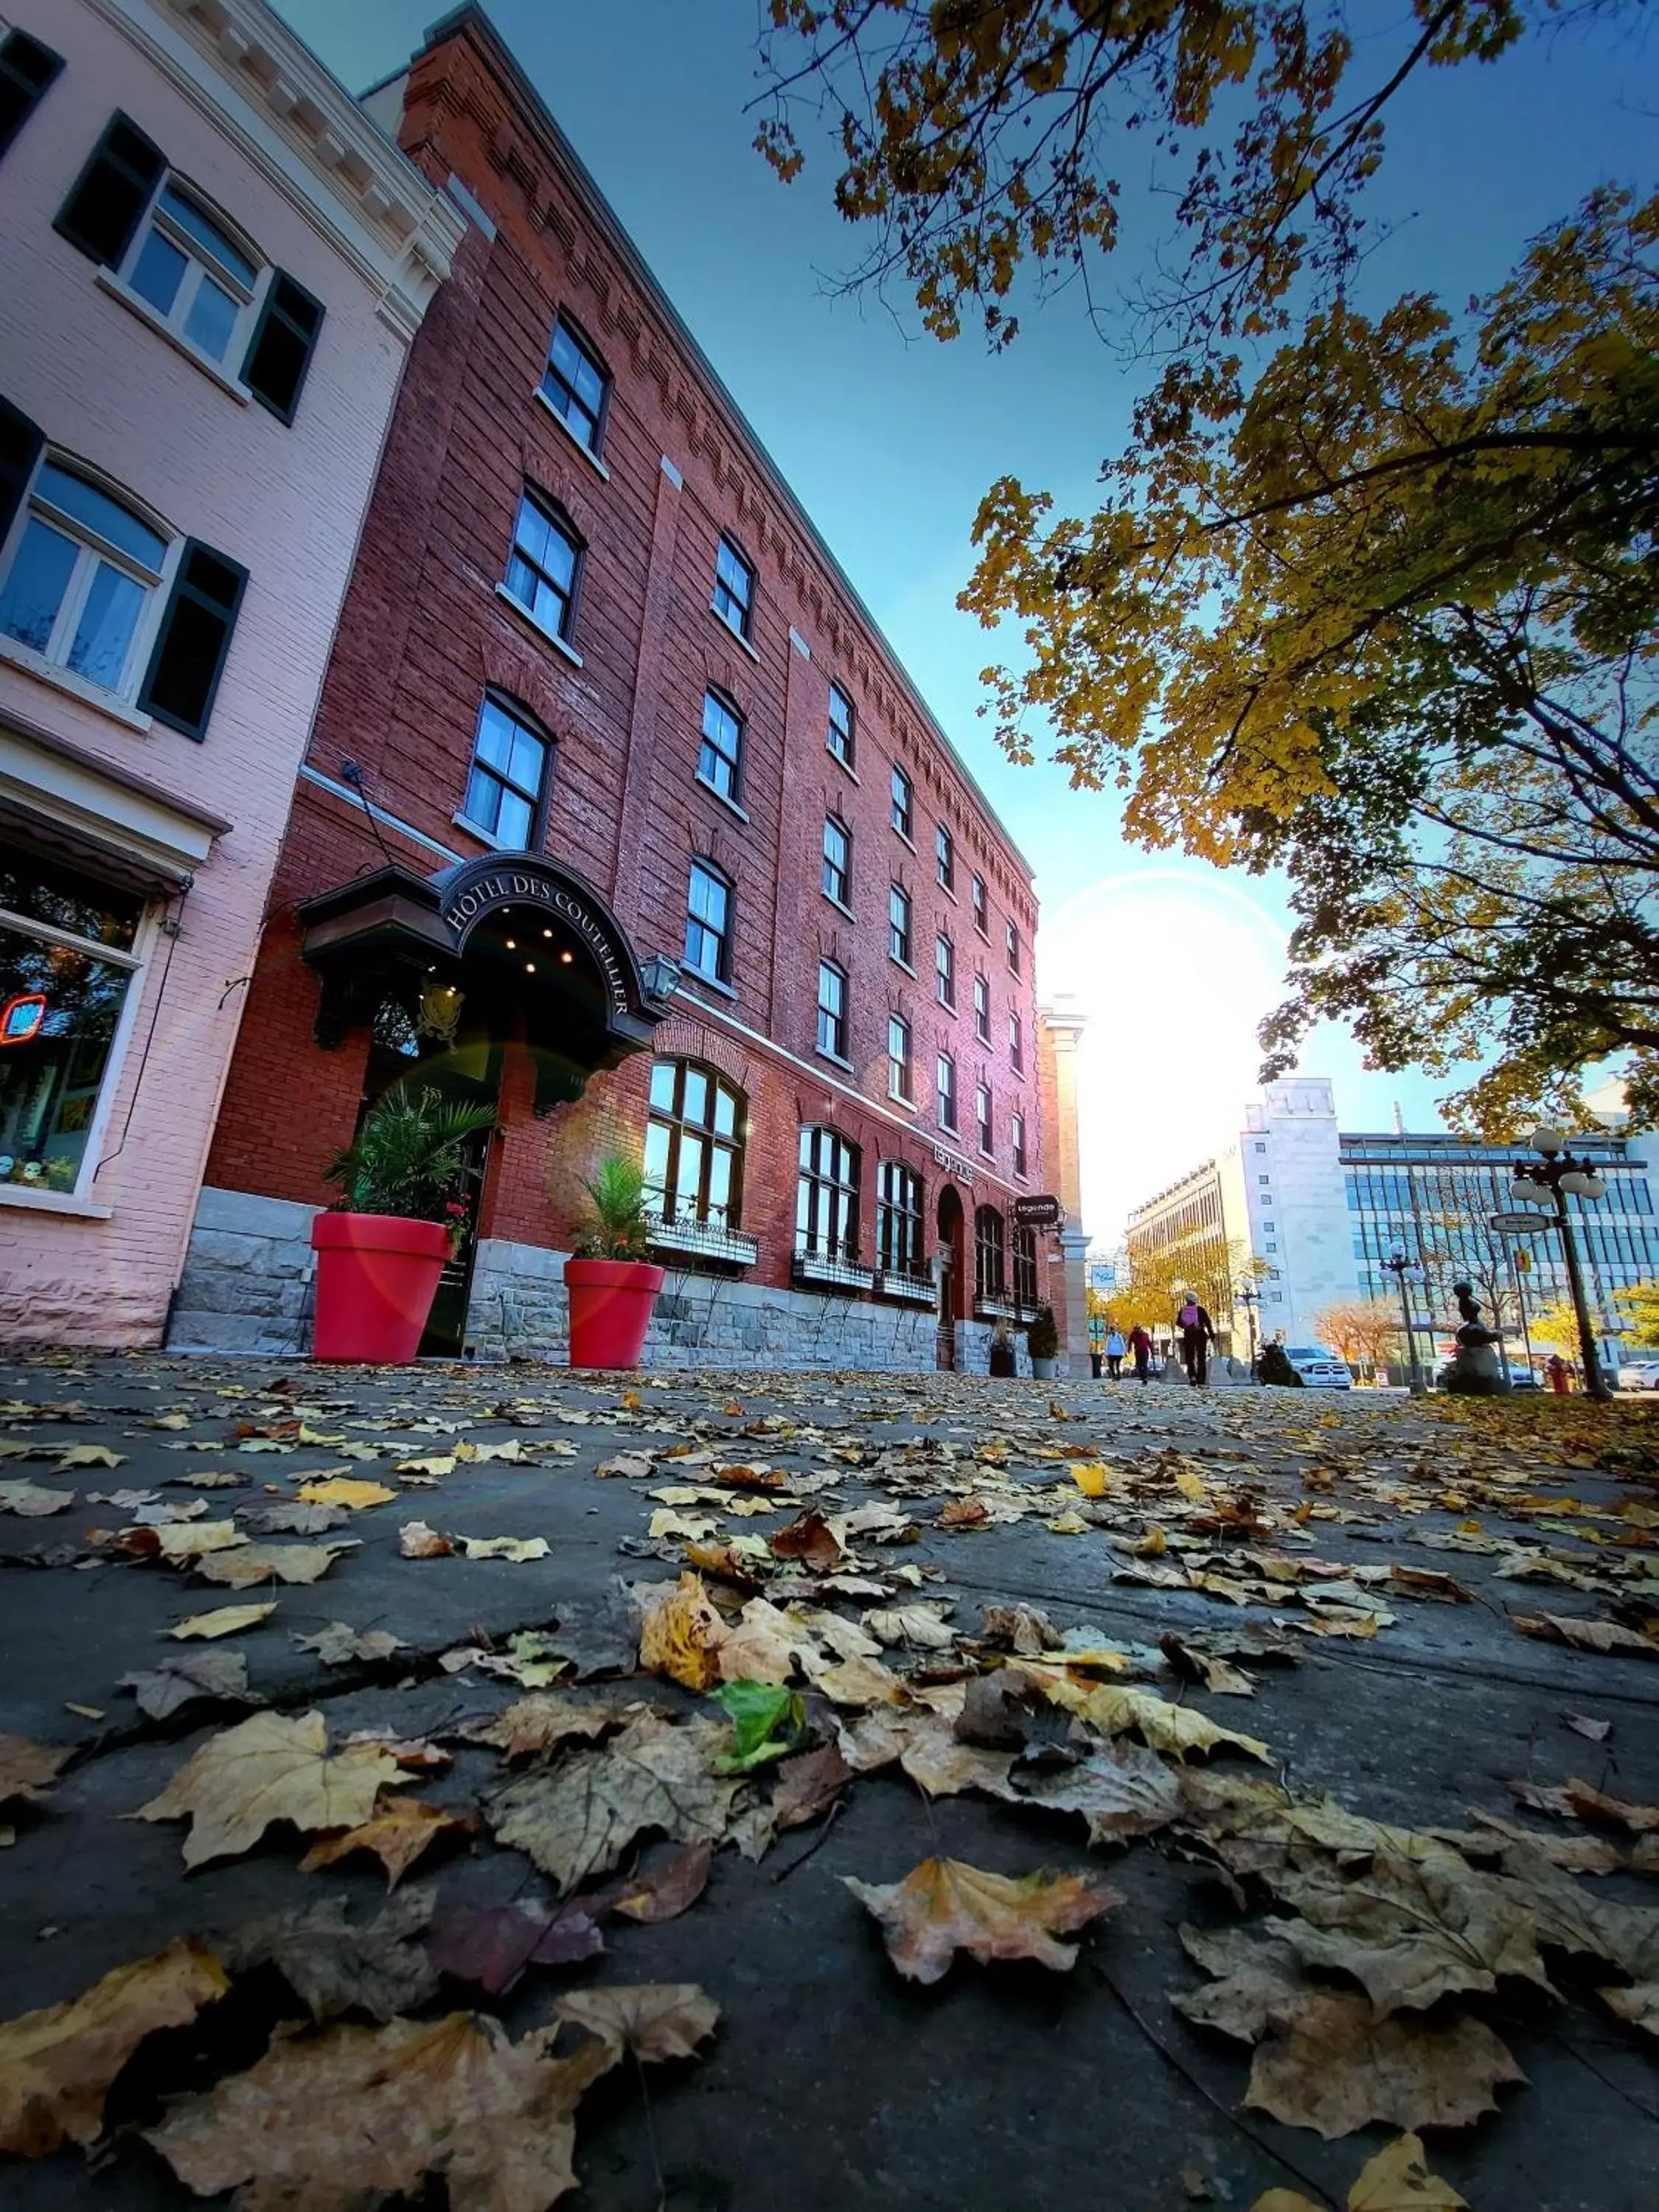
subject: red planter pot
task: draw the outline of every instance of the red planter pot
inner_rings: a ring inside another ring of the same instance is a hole
[[[441,1223],[376,1214],[326,1212],[314,1217],[310,1242],[319,1258],[313,1358],[318,1361],[358,1364],[405,1364],[415,1358],[450,1249],[448,1233]]]
[[[631,1369],[638,1366],[655,1297],[664,1282],[664,1268],[646,1263],[572,1259],[566,1262],[563,1273],[569,1299],[569,1364],[576,1368]]]

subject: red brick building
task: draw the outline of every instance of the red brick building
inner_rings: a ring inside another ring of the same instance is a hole
[[[429,1349],[560,1352],[562,1284],[584,1172],[613,1145],[646,1152],[667,1266],[651,1358],[908,1368],[953,1357],[981,1367],[988,1325],[1047,1297],[1047,1251],[1012,1221],[1017,1195],[1042,1191],[1030,874],[830,554],[484,15],[464,7],[366,104],[470,218],[467,235],[412,351],[295,799],[170,1335],[173,1345],[304,1348],[311,1212],[330,1199],[324,1172],[374,1096],[407,1076],[499,1103],[499,1127],[479,1147],[476,1239],[441,1293]]]

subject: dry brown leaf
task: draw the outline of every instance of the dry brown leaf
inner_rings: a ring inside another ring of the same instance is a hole
[[[1544,1613],[1535,1616],[1512,1616],[1512,1625],[1523,1634],[1565,1644],[1574,1648],[1607,1655],[1620,1655],[1659,1660],[1659,1640],[1614,1623],[1580,1617]]]
[[[787,1683],[797,1670],[797,1652],[804,1644],[810,1648],[812,1640],[790,1617],[763,1598],[756,1597],[745,1604],[736,1623],[727,1632],[718,1649],[719,1675],[726,1681],[751,1680],[775,1686]]]
[[[1266,1743],[1216,1725],[1193,1707],[1174,1705],[1145,1691],[1107,1684],[1077,1683],[1060,1668],[1036,1665],[1028,1669],[1049,1698],[1109,1736],[1137,1729],[1151,1747],[1182,1755],[1188,1750],[1209,1751],[1222,1744],[1235,1747],[1266,1762],[1270,1755]]]
[[[720,2009],[696,1984],[647,1984],[586,1990],[562,1999],[555,2010],[556,2018],[572,2022],[646,2063],[693,2057],[697,2045],[713,2033],[720,2019]]]
[[[249,1696],[247,1660],[242,1652],[210,1650],[166,1656],[155,1669],[131,1673],[120,1678],[118,1686],[134,1690],[140,1711],[151,1717],[164,1718],[192,1700],[206,1698],[258,1703],[262,1701]]]
[[[340,1666],[354,1662],[379,1662],[407,1648],[404,1640],[386,1630],[357,1631],[347,1624],[333,1620],[313,1636],[295,1636],[293,1640],[299,1649],[314,1653],[325,1666]]]
[[[312,1480],[302,1483],[297,1494],[301,1501],[311,1505],[339,1505],[355,1512],[391,1501],[398,1495],[397,1491],[377,1482],[337,1476],[325,1480]]]
[[[70,1510],[76,1503],[76,1491],[58,1491],[21,1480],[0,1482],[0,1512],[8,1512],[25,1517],[42,1517]]]
[[[614,1866],[635,1837],[657,1828],[679,1843],[719,1842],[738,1783],[714,1773],[712,1762],[729,1747],[730,1731],[723,1723],[697,1720],[675,1727],[654,1713],[636,1718],[609,1747],[574,1754],[550,1773],[532,1774],[501,1790],[487,1808],[489,1819],[501,1842],[522,1850],[564,1890]]]
[[[337,1559],[356,1546],[352,1544],[339,1543],[322,1546],[284,1545],[248,1545],[234,1551],[216,1553],[197,1562],[193,1570],[205,1580],[241,1588],[270,1578],[293,1584],[309,1584],[319,1579]]]
[[[399,1531],[399,1554],[405,1559],[422,1559],[451,1556],[455,1547],[450,1540],[422,1521],[416,1520],[402,1525]]]
[[[1074,1934],[1122,1901],[1121,1893],[1092,1876],[1057,1875],[1043,1870],[1017,1881],[954,1859],[929,1857],[900,1883],[883,1887],[843,1875],[843,1883],[882,1923],[890,1957],[905,1978],[927,1984],[942,1978],[959,1948],[981,1961],[1029,1959],[1063,1972],[1073,1966],[1077,1949],[1055,1941],[1060,1935]]]
[[[180,1768],[163,1791],[139,1808],[136,1817],[153,1820],[187,1817],[193,1822],[182,1854],[188,1867],[252,1848],[270,1824],[283,1819],[306,1832],[357,1826],[369,1819],[381,1785],[395,1785],[403,1777],[398,1760],[374,1745],[351,1746],[330,1757],[323,1715],[314,1712],[291,1719],[272,1713],[260,1714],[210,1740]]]
[[[502,1559],[516,1564],[532,1562],[548,1556],[550,1547],[544,1537],[515,1538],[504,1536],[490,1539],[462,1539],[462,1550],[468,1559]]]
[[[404,1875],[440,1836],[471,1833],[477,1823],[419,1799],[393,1797],[379,1802],[368,1820],[337,1836],[325,1838],[313,1845],[299,1863],[301,1872],[316,1871],[361,1850],[379,1858],[386,1871],[388,1890],[395,1889]]]
[[[56,1780],[59,1769],[70,1755],[72,1746],[43,1746],[19,1735],[0,1735],[0,1808],[16,1802],[38,1803]]]
[[[204,2196],[237,2187],[236,2212],[367,2212],[389,2197],[420,2197],[426,2176],[442,2176],[455,2212],[539,2212],[574,2186],[574,2112],[583,2092],[621,2056],[617,2044],[598,2039],[563,2060],[551,2056],[554,2028],[533,2032],[515,2045],[493,2018],[459,2012],[434,2021],[398,2021],[378,2029],[337,2024],[315,2037],[277,2041],[252,2069],[182,2104],[147,2137],[190,2189]]]
[[[978,1498],[951,1499],[940,1511],[936,1526],[951,1530],[967,1530],[984,1527],[990,1519],[990,1511],[985,1502]]]
[[[1651,1980],[1629,1987],[1605,1986],[1598,1993],[1614,2015],[1656,2037],[1659,2037],[1659,1980]]]
[[[833,1744],[785,1760],[779,1766],[772,1807],[776,1829],[785,1831],[811,1821],[836,1801],[854,1777],[854,1771]]]
[[[843,1546],[816,1509],[808,1509],[769,1540],[771,1551],[779,1557],[799,1559],[811,1571],[827,1571],[835,1567],[842,1556]]]
[[[900,1760],[905,1772],[930,1796],[953,1795],[971,1788],[1000,1796],[1012,1796],[1009,1783],[1012,1753],[986,1749],[957,1738],[951,1721],[928,1711],[908,1717]]]
[[[490,1745],[502,1751],[508,1761],[547,1751],[568,1738],[598,1739],[624,1718],[622,1707],[605,1703],[583,1703],[560,1696],[538,1693],[517,1700],[485,1722],[467,1724],[462,1731],[469,1741]]]
[[[862,1616],[863,1624],[883,1646],[903,1644],[923,1650],[946,1650],[955,1645],[955,1633],[942,1617],[951,1609],[948,1601],[920,1601],[906,1606],[866,1611]]]
[[[641,1923],[656,1924],[678,1917],[695,1903],[706,1887],[713,1858],[713,1844],[706,1842],[678,1849],[655,1866],[604,1895],[610,1910]]]
[[[1530,1808],[1638,1834],[1659,1833],[1659,1807],[1644,1806],[1604,1793],[1576,1777],[1560,1788],[1544,1788],[1522,1780],[1512,1780],[1508,1786],[1518,1802]]]
[[[1043,1767],[1014,1771],[1011,1802],[1028,1802],[1083,1815],[1088,1820],[1091,1840],[1097,1844],[1154,1832],[1178,1818],[1184,1808],[1180,1775],[1152,1750],[1127,1742],[1099,1747],[1073,1765],[1054,1769]]]
[[[275,1601],[260,1603],[218,1607],[183,1618],[170,1628],[167,1633],[178,1640],[195,1638],[213,1638],[240,1632],[265,1620],[278,1608]]]
[[[184,1522],[159,1526],[155,1531],[161,1555],[171,1564],[191,1559],[203,1555],[241,1547],[248,1542],[246,1535],[232,1520],[216,1522]]]
[[[105,2094],[143,2039],[155,2030],[185,2026],[230,1985],[218,1961],[194,1939],[177,1939],[158,1954],[110,1972],[78,1998],[0,2024],[0,2151],[27,2157],[43,2157],[67,2141],[88,2143],[100,2132]]]
[[[659,1672],[694,1691],[708,1691],[720,1679],[720,1650],[728,1632],[709,1600],[699,1575],[684,1573],[676,1583],[642,1592],[640,1663],[644,1669]]]
[[[270,1964],[277,1969],[317,2021],[358,2008],[385,2022],[416,2010],[430,2000],[439,1986],[434,1965],[418,1939],[432,1917],[435,1887],[411,1887],[385,1904],[374,1917],[361,1923],[349,1921],[346,1899],[331,1896],[244,1926],[221,1944],[224,1963],[234,1973]]]
[[[895,1674],[876,1660],[856,1656],[830,1667],[809,1662],[806,1669],[815,1687],[837,1705],[856,1707],[903,1704],[906,1699],[905,1686]]]

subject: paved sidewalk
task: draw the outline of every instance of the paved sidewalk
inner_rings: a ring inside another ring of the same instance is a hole
[[[591,1772],[592,1746],[568,1742],[509,1766],[478,1729],[529,1695],[654,1705],[688,1741],[710,1700],[635,1663],[639,1620],[617,1578],[659,1600],[696,1552],[728,1633],[750,1596],[834,1615],[899,1682],[864,1699],[823,1642],[796,1680],[817,1743],[868,1747],[878,1723],[915,1732],[908,1759],[851,1776],[828,1814],[777,1829],[769,1767],[736,1796],[706,1890],[677,1917],[604,1922],[604,1955],[529,1972],[501,1997],[447,1974],[421,2017],[478,2005],[520,2038],[574,1989],[696,1983],[721,2012],[696,2057],[609,2073],[580,2104],[572,2203],[615,2212],[775,2212],[775,2207],[1243,2209],[1275,2187],[1336,2204],[1393,2125],[1333,2136],[1244,2106],[1252,2050],[1186,2018],[1170,2001],[1206,1985],[1176,1930],[1316,1925],[1317,1887],[1380,1881],[1382,1861],[1453,1868],[1461,1893],[1529,1913],[1548,1971],[1484,1972],[1488,1939],[1470,1923],[1434,1927],[1438,1996],[1389,2011],[1389,2034],[1498,2037],[1521,2075],[1484,2117],[1426,2134],[1431,2164],[1481,2212],[1653,2212],[1659,2197],[1659,2043],[1595,1993],[1658,1978],[1659,1840],[1606,1808],[1524,1799],[1578,1781],[1638,1811],[1659,1802],[1659,1420],[1572,1399],[1468,1408],[1388,1397],[931,1377],[576,1377],[530,1367],[368,1371],[161,1358],[16,1361],[0,1381],[0,1733],[70,1750],[55,1781],[0,1809],[16,1839],[0,1856],[0,2021],[64,2002],[183,1936],[220,1954],[249,1923],[337,1898],[363,1923],[385,1900],[386,1873],[362,1853],[301,1872],[316,1836],[278,1821],[253,1846],[185,1870],[181,1819],[131,1820],[204,1746],[258,1712],[323,1716],[331,1749],[360,1730],[438,1747],[401,1789],[477,1826],[440,1833],[393,1897],[435,1887],[434,1927],[469,1907],[551,1908],[556,1883],[496,1832],[504,1785]],[[106,2149],[0,2162],[6,2210],[184,2206],[196,2198],[137,2130],[256,2063],[295,1996],[268,1967],[196,2019],[149,2039],[108,2094]],[[1072,1970],[957,1959],[931,1986],[902,1978],[872,1915],[837,1877],[893,1885],[934,1853],[1015,1877],[1044,1868],[1107,1878],[1123,1900],[1088,1927]],[[1084,1817],[1031,1801],[1078,1753],[1071,1713],[1097,1684],[1129,1687],[1266,1745],[1149,1760],[1095,1700],[1088,1757],[1127,1758],[1184,1796],[1141,1835],[1091,1844]],[[246,1658],[248,1702],[198,1698],[147,1716],[120,1678],[204,1655]],[[1399,1934],[1354,1929],[1343,1893],[1344,1962],[1301,1953],[1312,1990],[1352,2008]],[[215,1582],[245,1550],[344,1545],[314,1582]],[[1591,1900],[1624,1966],[1565,1945],[1553,1882]],[[1005,1741],[959,1721],[972,1679],[1019,1689]],[[222,1606],[275,1604],[257,1625],[216,1639],[173,1640],[173,1624]],[[301,1649],[334,1622],[400,1639],[379,1658]],[[683,1845],[644,1829],[619,1857],[649,1878]],[[305,1507],[314,1481],[381,1486],[386,1501]],[[466,1557],[465,1539],[545,1540],[542,1557]],[[980,1779],[916,1780],[954,1742]],[[931,1607],[941,1632],[907,1642],[887,1617]],[[404,1557],[399,1534],[415,1522],[453,1548]],[[805,1559],[770,1540],[811,1513]],[[1026,1610],[1015,1649],[982,1613]],[[228,1540],[190,1559],[191,1534],[225,1523]],[[1270,1783],[1290,1796],[1250,1804],[1225,1786]],[[0,2031],[0,2139],[5,2138],[7,2045]]]

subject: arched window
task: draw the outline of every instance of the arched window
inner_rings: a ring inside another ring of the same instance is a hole
[[[64,459],[44,458],[30,485],[24,517],[0,586],[0,632],[89,682],[118,694],[131,694],[137,677],[136,646],[147,629],[149,605],[161,582],[171,542],[145,514],[125,502]]]
[[[805,1126],[800,1131],[796,1247],[798,1254],[819,1259],[857,1260],[860,1149],[848,1139],[828,1127]]]
[[[1037,1263],[1036,1231],[1030,1225],[1016,1225],[1012,1236],[1012,1271],[1014,1299],[1023,1308],[1032,1308],[1037,1304]]]
[[[975,1296],[980,1300],[1003,1298],[1006,1287],[1004,1224],[1000,1214],[992,1206],[980,1206],[975,1215]]]
[[[927,1274],[922,1238],[922,1184],[921,1176],[899,1160],[886,1158],[880,1164],[876,1223],[878,1262],[884,1273],[921,1279]]]
[[[712,1068],[692,1060],[659,1060],[653,1066],[644,1159],[647,1202],[664,1220],[736,1227],[740,1221],[743,1153],[746,1120],[743,1094]]]
[[[169,179],[152,203],[125,270],[126,282],[168,327],[210,360],[222,365],[240,325],[249,314],[264,263],[258,249],[231,225],[229,219],[175,177]]]

